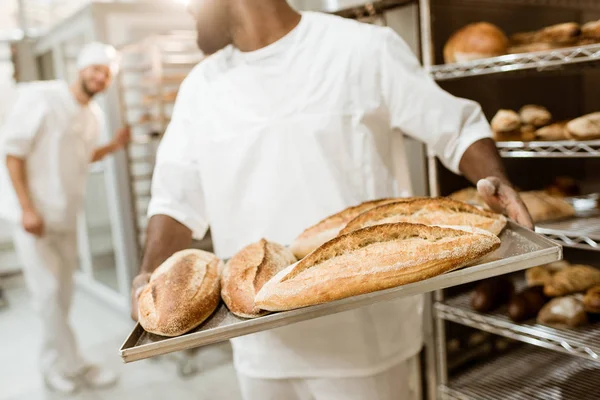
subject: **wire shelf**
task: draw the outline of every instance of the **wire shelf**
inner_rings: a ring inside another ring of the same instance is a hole
[[[440,385],[439,390],[440,399],[447,400],[597,400],[599,396],[600,367],[596,363],[567,356],[563,354],[530,346],[525,346],[521,348],[472,368],[450,380],[449,385]]]
[[[592,141],[566,141],[546,142],[542,141],[528,142],[521,142],[517,141],[509,142],[497,142],[497,146],[502,157],[507,158],[591,158],[600,157],[600,140]]]
[[[594,10],[595,9],[600,9],[600,3],[596,0],[454,0],[452,4],[477,5],[486,5],[509,6],[530,6],[553,7],[565,8],[582,9]]]
[[[576,218],[560,221],[539,223],[536,227],[536,232],[544,235],[550,239],[555,241],[567,247],[577,248],[587,250],[593,250],[600,251],[600,217],[588,217],[586,218]]]
[[[571,65],[595,62],[600,62],[600,44],[589,45],[551,50],[547,51],[528,53],[508,55],[461,63],[438,65],[430,67],[429,71],[435,80],[440,81],[475,76],[529,70],[535,70],[540,71],[557,69]]]
[[[538,324],[533,320],[519,324],[512,321],[506,314],[504,309],[491,313],[484,314],[473,310],[470,304],[471,292],[454,297],[442,303],[435,303],[436,316],[443,319],[505,337],[548,349],[568,354],[600,363],[600,324],[591,324],[584,327],[573,329],[557,329]],[[522,282],[519,286],[524,287],[526,283]]]

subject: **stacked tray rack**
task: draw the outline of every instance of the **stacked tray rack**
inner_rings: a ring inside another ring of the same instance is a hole
[[[445,300],[443,291],[437,291],[431,300],[432,338],[427,339],[426,347],[435,349],[428,357],[427,373],[429,398],[470,400],[483,399],[600,399],[600,392],[594,382],[600,375],[600,324],[596,323],[580,329],[555,329],[533,323],[515,323],[501,312],[483,314],[471,310],[468,293]],[[431,24],[431,0],[420,0],[423,64],[437,82],[467,78],[474,79],[478,76],[553,73],[566,71],[575,73],[600,66],[600,43],[540,52],[509,55],[455,64],[433,65],[433,44]],[[458,376],[449,377],[446,343],[446,321],[452,322],[522,342],[527,344],[524,348],[471,368]],[[587,141],[571,141],[499,142],[497,146],[502,158],[549,159],[600,158],[600,140]],[[600,252],[600,217],[597,212],[588,212],[571,219],[538,224],[535,231],[566,247]],[[599,11],[600,0],[453,0],[452,5],[485,6],[542,6]],[[430,192],[432,196],[440,195],[438,164],[433,154],[428,155]]]

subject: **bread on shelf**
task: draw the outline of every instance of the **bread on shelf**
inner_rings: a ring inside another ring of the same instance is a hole
[[[544,292],[547,296],[554,297],[567,295],[585,291],[596,285],[600,285],[600,270],[591,266],[585,265],[573,265],[555,273],[551,278],[544,286]]]
[[[537,318],[538,323],[560,328],[565,327],[573,328],[588,324],[588,318],[586,313],[580,296],[573,295],[571,296],[560,297],[550,300],[540,311]]]
[[[447,63],[457,63],[498,56],[506,54],[508,47],[508,39],[503,31],[495,25],[485,22],[479,22],[467,25],[455,32],[449,39],[445,45],[444,50],[444,61]]]
[[[569,135],[578,140],[591,140],[600,139],[600,112],[595,112],[575,119],[566,124],[566,129]]]

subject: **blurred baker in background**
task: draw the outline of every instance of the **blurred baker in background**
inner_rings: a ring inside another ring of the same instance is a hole
[[[110,143],[99,148],[97,144],[104,122],[103,112],[92,98],[107,89],[118,71],[118,54],[113,47],[99,43],[90,43],[83,48],[77,60],[78,76],[72,84],[59,80],[28,83],[19,87],[15,103],[6,118],[0,134],[0,155],[6,168],[0,200],[0,216],[14,223],[14,243],[22,265],[27,285],[33,299],[34,308],[41,321],[42,345],[40,363],[45,382],[50,388],[63,393],[74,393],[82,383],[92,387],[110,386],[118,380],[114,373],[87,362],[80,354],[68,316],[73,293],[73,274],[78,266],[76,225],[77,216],[82,207],[86,180],[89,165],[122,148],[129,141],[130,133],[127,127],[119,130]]]

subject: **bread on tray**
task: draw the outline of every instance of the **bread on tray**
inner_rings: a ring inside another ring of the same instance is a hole
[[[379,224],[405,222],[429,225],[456,226],[472,227],[486,230],[498,236],[506,225],[507,220],[504,216],[472,206],[462,202],[446,198],[436,198],[434,199],[421,199],[405,202],[389,203],[368,210],[349,222],[339,234],[346,234],[356,230]]]
[[[146,331],[163,336],[179,336],[197,327],[214,312],[220,301],[220,295],[219,274],[223,264],[214,254],[200,250],[191,249],[178,252],[171,256],[152,273],[149,284],[145,287],[139,297],[139,322]]]
[[[284,246],[263,239],[246,247],[232,257],[226,265],[221,277],[221,296],[228,308],[233,314],[245,318],[254,318],[268,313],[259,309],[254,302],[256,294],[263,286],[268,281],[279,272],[296,261],[295,256]]]
[[[303,258],[321,245],[337,236],[341,229],[345,227],[347,223],[363,212],[379,205],[394,202],[405,201],[411,199],[379,199],[362,203],[356,206],[350,207],[342,211],[328,217],[316,224],[308,228],[297,237],[291,245],[290,248],[294,255],[299,259]]]
[[[340,236],[328,242],[297,263],[285,269],[264,285],[256,297],[256,304],[262,309],[273,311],[281,311],[314,305],[394,287],[427,279],[468,265],[499,247],[501,239],[485,231],[469,232],[460,230],[415,224],[397,223],[373,226]]]

